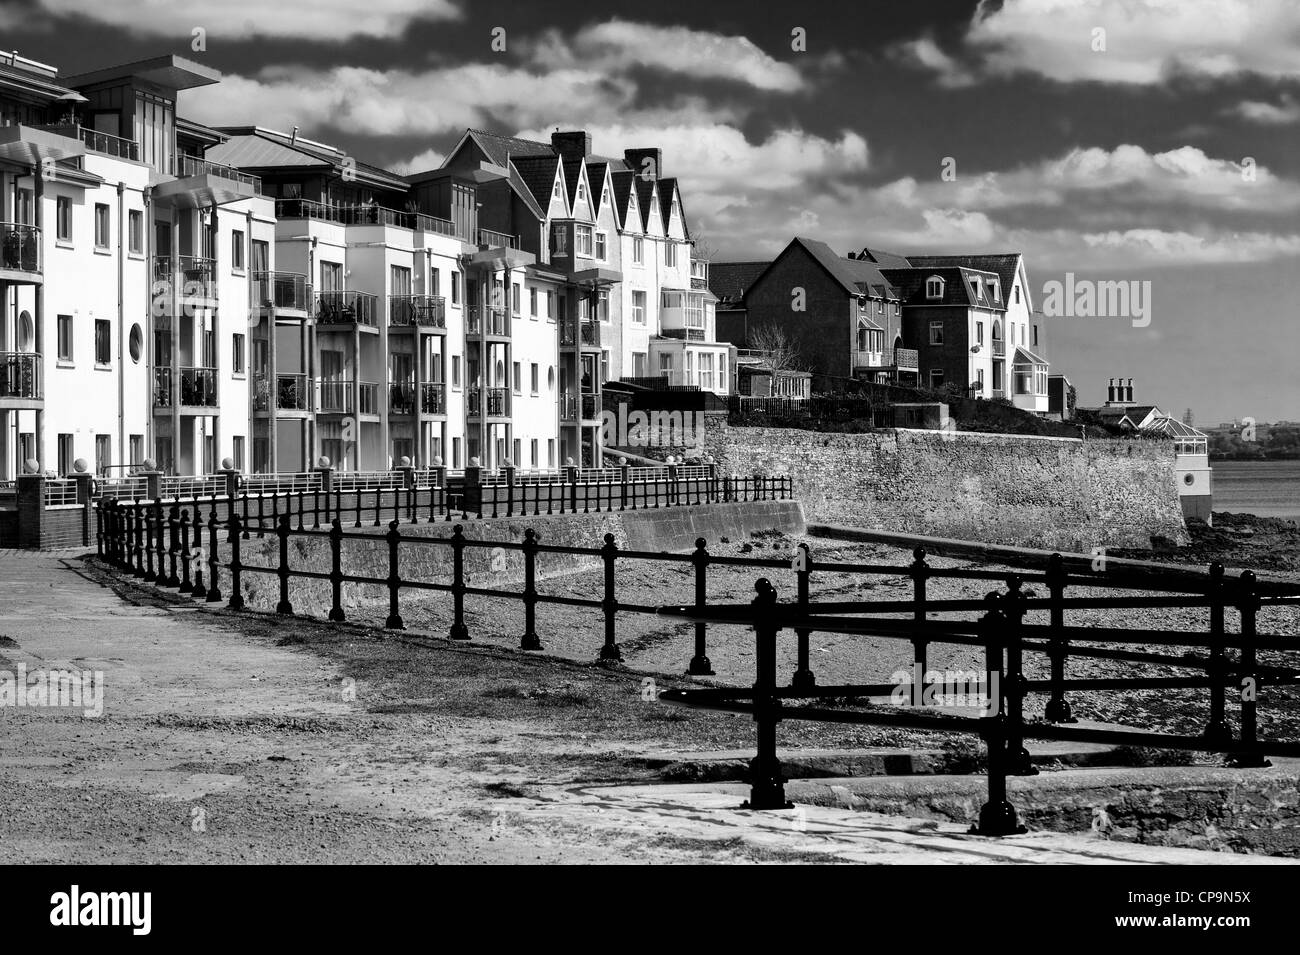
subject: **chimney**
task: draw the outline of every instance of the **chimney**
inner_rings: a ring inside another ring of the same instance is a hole
[[[1107,403],[1114,403],[1116,399],[1115,396],[1115,379],[1112,377],[1109,381]]]
[[[625,149],[624,154],[624,159],[630,170],[639,175],[643,175],[650,180],[656,180],[662,177],[664,173],[660,148],[640,148],[638,149]]]
[[[1134,400],[1133,380],[1129,378],[1126,393],[1126,400],[1131,404]]]
[[[585,160],[591,155],[591,137],[586,131],[571,131],[561,132],[557,130],[551,137],[552,146],[561,157],[566,160]]]

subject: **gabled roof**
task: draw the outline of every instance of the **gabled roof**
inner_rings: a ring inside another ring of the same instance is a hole
[[[353,159],[345,163],[350,157],[337,147],[270,129],[255,127],[215,127],[216,131],[229,137],[228,141],[208,149],[205,158],[241,169],[256,170],[270,170],[278,168],[322,167],[338,172],[346,165],[364,176],[366,180],[391,189],[405,191],[409,184],[405,178],[382,168]]]
[[[1207,434],[1179,420],[1168,415],[1160,415],[1153,419],[1143,430],[1151,432],[1162,433],[1177,438],[1196,438],[1203,439],[1208,438]]]
[[[551,144],[542,142],[498,135],[481,130],[468,129],[465,134],[473,140],[494,164],[505,168],[510,160],[517,156],[533,156],[543,154],[554,154]]]
[[[1039,364],[1046,365],[1050,363],[1045,359],[1022,346],[1016,346],[1012,364]]]
[[[609,163],[587,160],[586,167],[588,184],[592,194],[591,203],[593,211],[593,220],[598,218],[602,211],[601,202]]]
[[[577,199],[577,187],[584,172],[584,161],[580,159],[561,160],[564,168],[566,187],[571,210],[575,206]]]
[[[908,257],[913,267],[923,268],[941,266],[963,266],[986,272],[996,273],[1000,280],[1003,299],[1010,296],[1022,257],[1021,253],[983,254],[931,255],[916,255]]]
[[[856,258],[872,263],[882,268],[907,268],[911,264],[908,257],[896,253],[864,247],[860,252],[856,253]]]
[[[661,217],[665,234],[669,232],[672,207],[672,199],[678,192],[676,178],[661,178],[659,192]],[[683,231],[685,232],[684,224],[685,220],[683,214]]]
[[[642,229],[648,231],[648,219],[653,207],[657,206],[656,180],[636,175],[634,181],[640,211],[642,220],[641,225]]]
[[[893,285],[887,275],[873,263],[856,259],[848,259],[835,254],[826,243],[802,237],[796,237],[791,241],[800,245],[852,296],[868,293],[870,285]]]
[[[985,280],[996,278],[995,274],[967,268],[944,266],[926,268],[886,269],[882,273],[897,287],[902,304],[917,306],[945,306],[980,307],[996,311],[1005,311],[1006,299],[1004,294],[1001,301],[995,302],[986,294]],[[937,300],[926,297],[926,279],[936,275],[943,280],[943,296]],[[979,297],[972,293],[971,278],[978,279]]]
[[[633,180],[637,174],[627,171],[614,171],[611,176],[613,195],[617,218],[622,228],[628,229],[628,213],[630,198],[633,193]],[[639,231],[643,227],[639,219],[631,226]]]
[[[541,209],[548,209],[556,176],[556,168],[559,163],[558,156],[552,155],[524,155],[513,157],[511,163]]]
[[[533,194],[531,188],[525,182],[513,162],[509,168],[509,181],[512,189],[528,207],[539,220],[544,222],[547,215]]]
[[[754,262],[709,263],[709,288],[718,298],[720,303],[731,305],[740,303],[745,293],[772,263],[766,261]]]

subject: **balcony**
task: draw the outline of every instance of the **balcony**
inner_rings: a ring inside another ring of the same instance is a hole
[[[377,306],[378,296],[371,293],[347,290],[320,292],[317,297],[316,318],[319,324],[332,325],[348,325],[355,324],[377,329]]]
[[[249,188],[254,194],[261,195],[261,178],[243,172],[231,166],[212,162],[193,156],[180,154],[173,157],[170,173],[178,178],[185,178],[209,175],[229,180]]]
[[[277,410],[304,412],[311,410],[311,382],[305,374],[277,374],[276,403]]]
[[[447,414],[446,405],[446,385],[441,382],[427,382],[420,385],[420,410],[421,414],[438,415],[443,415]]]
[[[318,409],[321,413],[332,414],[351,414],[354,406],[353,395],[353,381],[346,379],[333,379],[320,382],[320,396]]]
[[[332,222],[344,225],[384,225],[424,232],[455,237],[459,235],[452,221],[417,212],[401,211],[376,205],[364,204],[331,204],[302,199],[281,199],[276,201],[276,216],[280,219],[310,219]]]
[[[854,368],[880,368],[885,367],[884,362],[884,353],[879,351],[865,350],[854,350],[853,355],[853,364]]]
[[[488,248],[500,248],[519,249],[519,243],[518,236],[513,236],[491,230],[479,228],[476,234],[476,244],[481,247]]]
[[[377,382],[359,382],[358,388],[359,400],[358,413],[365,415],[376,415],[380,412],[378,400],[379,386]]]
[[[508,399],[509,389],[502,387],[472,388],[467,391],[467,411],[470,416],[480,417],[484,415],[484,407],[488,417],[504,417],[508,415]]]
[[[388,324],[393,327],[422,327],[442,329],[446,327],[445,299],[441,296],[406,294],[388,296]]]
[[[215,368],[207,367],[181,367],[181,405],[191,407],[217,407],[217,373]]]
[[[37,353],[25,352],[0,352],[0,399],[10,399],[34,401],[43,399],[43,393],[41,375],[42,368],[41,355]]]
[[[469,306],[466,311],[466,335],[481,335],[486,331],[487,335],[505,336],[509,335],[509,324],[504,307]]]
[[[154,258],[154,282],[176,283],[182,302],[197,299],[211,300],[217,298],[216,261],[212,258],[189,255],[174,256],[157,254]]]
[[[992,351],[994,357],[1005,357],[1005,341],[1002,339],[996,338],[992,340]]]
[[[594,421],[599,420],[602,403],[600,395],[592,394],[581,394],[580,398],[581,414],[583,421]]]
[[[919,350],[903,348],[894,348],[894,365],[899,370],[917,371],[919,367]]]
[[[569,321],[559,323],[560,345],[572,346],[580,343],[584,346],[592,346],[599,347],[601,343],[600,323],[595,321]]]
[[[416,387],[413,381],[389,382],[389,404],[388,408],[390,415],[409,416],[415,414],[416,402]]]
[[[271,308],[305,312],[309,311],[312,298],[312,290],[304,275],[298,273],[257,271],[252,274],[252,288],[250,304],[255,308]]]
[[[13,223],[0,223],[0,269],[7,271],[36,274],[41,274],[41,253],[40,230],[32,225]]]
[[[134,141],[73,124],[52,124],[35,127],[37,128],[79,140],[91,151],[114,157],[139,161],[139,147]]]
[[[576,420],[577,410],[577,397],[572,393],[566,392],[559,395],[559,414],[562,421],[570,422]]]

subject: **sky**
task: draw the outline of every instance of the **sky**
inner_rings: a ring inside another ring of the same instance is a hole
[[[1150,291],[1147,315],[1097,317],[1062,308],[1043,315],[1053,370],[1070,377],[1084,406],[1102,403],[1109,377],[1134,378],[1135,397],[1206,425],[1239,418],[1300,420],[1300,269],[1300,4],[1294,0],[916,0],[759,4],[734,0],[582,3],[433,0],[0,0],[0,47],[59,67],[64,75],[164,53],[182,54],[223,72],[220,85],[181,93],[180,114],[211,124],[264,125],[335,144],[362,160],[406,173],[437,167],[467,126],[546,140],[556,127],[589,131],[597,154],[650,145],[663,149],[662,174],[679,177],[691,228],[717,261],[772,259],[796,234],[821,239],[841,254],[865,246],[901,252],[1023,252],[1036,307],[1042,307],[1047,282],[1134,282]]]

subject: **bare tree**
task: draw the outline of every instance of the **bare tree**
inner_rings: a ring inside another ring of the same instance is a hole
[[[764,353],[766,361],[774,370],[800,371],[803,363],[799,347],[785,329],[772,323],[755,329],[749,336],[749,348]]]

